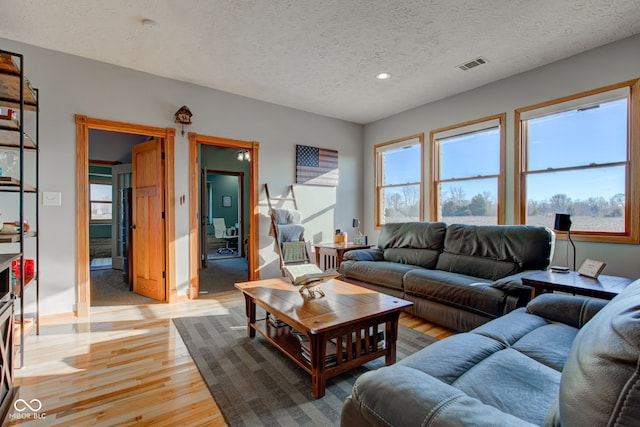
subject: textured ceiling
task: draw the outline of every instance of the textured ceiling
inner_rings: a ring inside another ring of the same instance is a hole
[[[303,110],[359,123],[368,123],[432,101],[456,94],[629,36],[640,33],[640,0],[202,0],[0,0],[0,37],[97,60]],[[486,57],[488,64],[462,72],[456,66],[479,56]],[[380,82],[374,76],[381,71],[392,73],[392,79]],[[143,27],[142,18],[150,18],[158,22],[158,28]]]

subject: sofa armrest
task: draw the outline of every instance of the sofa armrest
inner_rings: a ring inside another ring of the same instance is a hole
[[[583,296],[577,296],[554,293],[546,293],[538,296],[527,304],[527,312],[544,318],[549,320],[566,324],[578,328],[580,328],[593,317],[596,313],[606,305],[610,301]]]
[[[503,315],[517,308],[525,306],[530,301],[532,294],[532,289],[530,286],[522,284],[522,277],[530,274],[535,271],[528,270],[496,280],[491,285],[491,287],[500,290],[506,294],[504,311]]]
[[[491,285],[493,287],[501,290],[508,294],[517,295],[531,294],[532,287],[523,284],[522,279],[523,275],[524,276],[530,275],[540,270],[529,270],[507,276],[500,279],[495,280]]]
[[[404,366],[395,365],[361,375],[354,386],[351,395],[344,403],[341,415],[341,427],[374,426],[477,426],[481,425],[502,426],[530,426],[533,425],[512,415],[501,411],[495,407],[487,405],[455,388],[421,371]]]
[[[368,249],[360,249],[352,250],[345,252],[343,257],[343,261],[351,260],[356,261],[384,261],[384,254],[382,250],[378,248],[372,248]]]

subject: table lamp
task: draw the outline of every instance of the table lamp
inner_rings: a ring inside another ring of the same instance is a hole
[[[555,219],[554,230],[559,231],[567,232],[569,241],[573,248],[573,269],[575,272],[576,258],[576,252],[575,245],[572,240],[570,231],[572,223],[569,214],[563,214],[555,213]]]
[[[360,222],[358,218],[354,218],[352,221],[352,227],[357,229],[357,231],[358,235],[362,235],[359,228],[360,226]]]

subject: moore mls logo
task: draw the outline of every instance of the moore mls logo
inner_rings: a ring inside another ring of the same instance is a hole
[[[28,401],[20,398],[15,401],[13,405],[14,409],[17,413],[10,414],[10,418],[15,419],[43,419],[46,417],[46,413],[40,412],[42,408],[42,402],[38,399],[32,399]]]

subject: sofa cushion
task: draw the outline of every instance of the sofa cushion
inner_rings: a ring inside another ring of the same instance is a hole
[[[486,279],[495,280],[525,270],[539,270],[548,267],[551,248],[552,232],[545,227],[523,226],[480,226],[457,224],[447,226],[444,244],[444,251],[438,259],[436,268],[440,270],[454,272]]]
[[[408,271],[404,277],[404,289],[406,294],[412,295],[442,303],[451,306],[482,314],[484,317],[494,318],[502,315],[504,306],[504,292],[493,288],[489,282],[480,282],[478,278],[464,275],[436,270],[421,269]]]
[[[419,250],[408,248],[389,248],[384,251],[384,257],[385,261],[411,265],[415,265],[431,269],[435,268],[438,258],[439,252],[435,250]]]
[[[369,248],[367,249],[362,249],[350,250],[344,253],[343,262],[352,260],[353,261],[384,261],[384,256],[383,251],[377,248]]]
[[[435,268],[437,262],[438,256],[442,250],[446,228],[446,224],[435,222],[411,222],[407,223],[397,223],[385,224],[381,231],[378,241],[378,248],[384,251],[384,258],[386,261],[421,266],[427,268]]]
[[[354,279],[358,281],[366,282],[394,289],[403,290],[403,277],[409,271],[416,269],[421,269],[421,267],[417,266],[384,261],[344,261],[341,265],[341,274],[347,279]]]
[[[400,248],[429,249],[438,251],[442,250],[446,231],[446,224],[441,222],[408,222],[404,223],[390,223],[383,226],[378,239],[378,247],[383,250],[389,248]]]
[[[440,255],[437,264],[437,269],[445,271],[459,273],[492,281],[507,276],[515,274],[519,272],[518,265],[515,263],[468,255],[460,254],[454,254],[445,252]]]
[[[482,335],[503,343],[532,359],[559,372],[560,373],[566,361],[567,355],[578,332],[578,328],[570,325],[556,322],[544,317],[532,315],[528,307],[515,310],[508,314],[476,328],[471,332]]]
[[[569,326],[549,323],[546,319],[529,314],[522,308],[473,330],[469,333],[455,335],[435,343],[397,363],[423,372],[461,391],[466,395],[534,424],[541,425],[558,391],[564,358],[578,329]],[[555,350],[549,352],[551,346]]]
[[[568,355],[561,380],[558,410],[562,425],[607,425],[626,426],[637,425],[640,418],[640,279],[630,285],[603,308],[580,330]],[[558,419],[557,415],[551,414],[549,419]]]
[[[435,378],[404,366],[394,365],[392,370],[384,368],[374,371],[366,372],[359,377],[352,390],[352,396],[346,400],[341,413],[341,427],[370,426],[387,427],[391,426],[472,427],[484,426],[499,427],[533,427],[533,425],[467,395],[458,389],[442,382]]]

